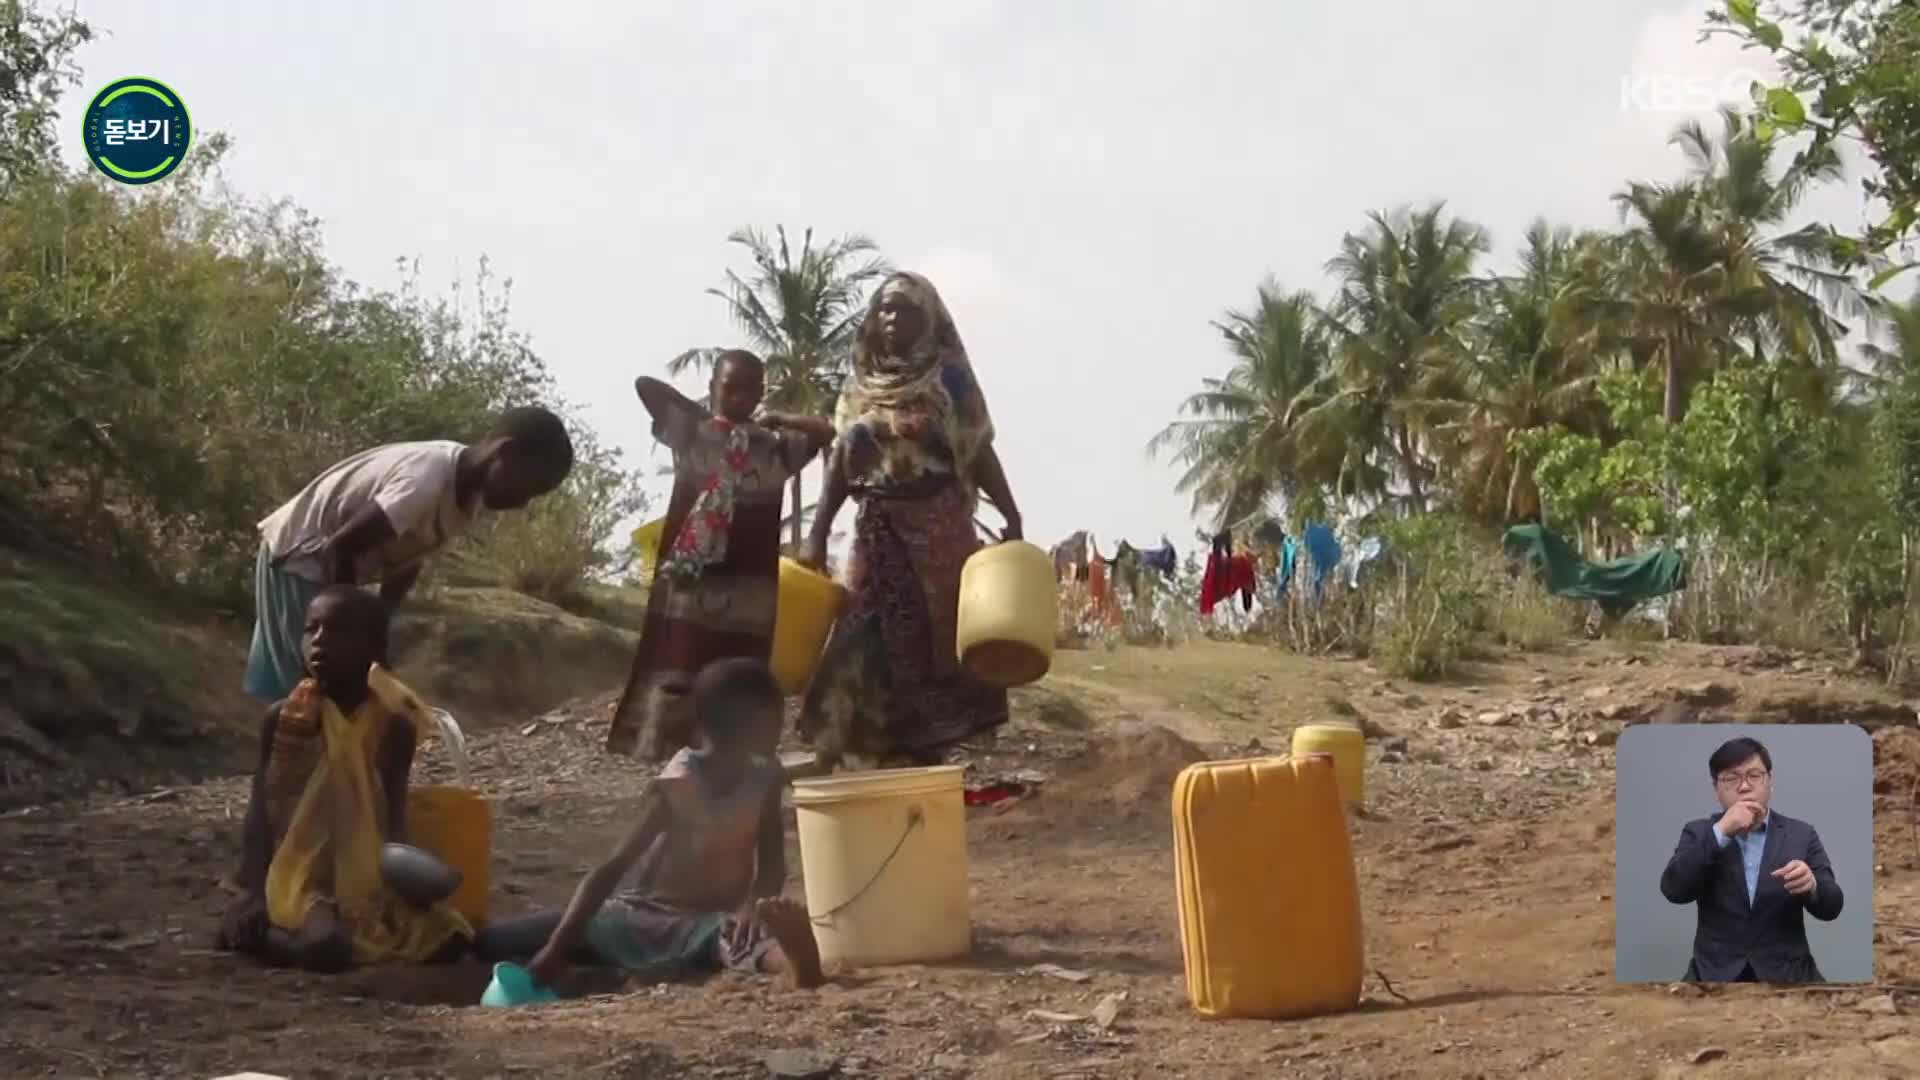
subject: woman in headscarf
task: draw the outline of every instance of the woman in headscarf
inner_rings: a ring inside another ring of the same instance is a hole
[[[825,484],[802,561],[821,568],[835,518],[849,495],[858,503],[848,584],[850,597],[805,697],[798,730],[817,748],[822,765],[835,766],[849,759],[938,763],[952,745],[995,729],[1009,718],[1007,693],[969,676],[956,662],[955,639],[959,578],[965,561],[980,545],[974,520],[978,494],[984,493],[1006,520],[1005,539],[1021,538],[1021,520],[993,445],[994,427],[955,325],[933,285],[918,274],[891,274],[874,295],[856,339],[852,369],[841,390]]]

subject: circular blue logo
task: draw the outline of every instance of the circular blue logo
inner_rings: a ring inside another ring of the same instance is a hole
[[[110,83],[95,95],[83,115],[83,144],[90,162],[109,178],[124,184],[147,184],[163,178],[179,168],[191,144],[192,130],[189,114],[178,93],[154,79],[129,76]]]

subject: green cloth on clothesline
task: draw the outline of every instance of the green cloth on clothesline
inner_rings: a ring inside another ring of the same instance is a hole
[[[1549,593],[1563,598],[1595,600],[1609,618],[1624,615],[1639,604],[1681,590],[1686,586],[1683,554],[1666,546],[1649,552],[1592,564],[1561,537],[1539,525],[1531,524],[1508,528],[1502,543],[1509,556],[1525,555]]]

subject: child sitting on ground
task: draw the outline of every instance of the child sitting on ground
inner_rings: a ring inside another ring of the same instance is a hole
[[[378,869],[381,845],[405,837],[409,776],[418,737],[432,720],[421,700],[375,662],[387,649],[388,613],[378,596],[353,586],[337,585],[322,589],[307,607],[301,643],[307,675],[265,717],[244,831],[239,897],[225,914],[219,947],[259,956],[271,963],[329,972],[360,963],[411,963],[452,958],[463,953],[472,933],[465,919],[442,903],[425,909],[408,904],[388,890]]]
[[[780,896],[786,874],[781,806],[785,777],[775,753],[783,716],[783,696],[766,663],[746,657],[708,663],[695,678],[689,700],[701,746],[679,751],[644,791],[633,830],[612,854],[582,880],[565,911],[533,914],[490,924],[475,940],[475,950],[488,961],[532,958],[529,968],[536,983],[548,987],[572,963],[603,963],[656,979],[720,969],[786,975],[797,988],[817,986],[822,980],[819,952],[804,908]],[[615,895],[615,887],[638,864],[631,888]]]

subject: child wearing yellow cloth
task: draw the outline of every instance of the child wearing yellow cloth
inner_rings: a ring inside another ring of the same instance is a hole
[[[375,595],[350,585],[322,590],[308,606],[301,644],[307,675],[283,701],[271,706],[263,723],[260,754],[244,829],[242,863],[237,879],[243,893],[224,917],[219,945],[275,964],[336,972],[352,964],[413,963],[451,959],[463,953],[473,934],[468,922],[444,903],[421,909],[390,892],[378,870],[381,844],[404,839],[409,775],[417,740],[430,730],[431,717],[419,698],[379,666],[386,654],[387,612]]]

